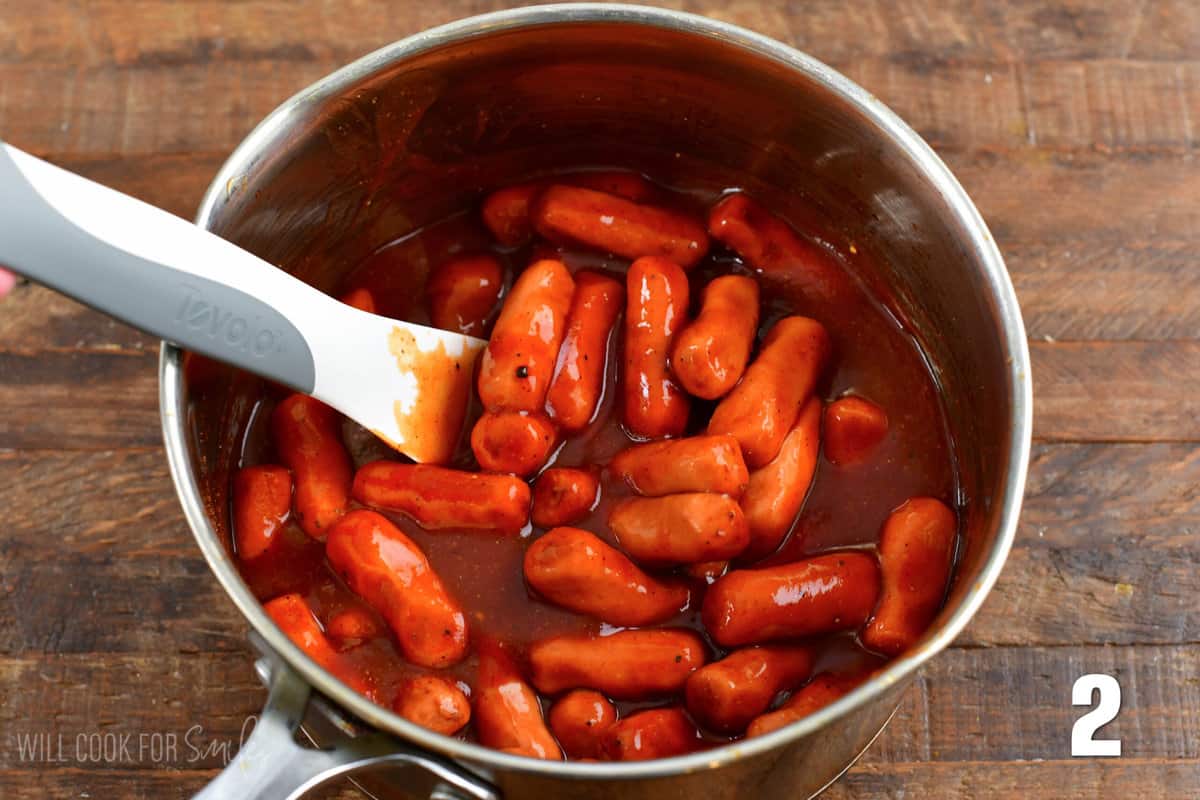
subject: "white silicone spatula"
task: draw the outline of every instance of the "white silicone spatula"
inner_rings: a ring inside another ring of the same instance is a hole
[[[0,264],[153,335],[271,379],[311,395],[353,419],[417,462],[441,463],[451,457],[468,403],[475,359],[485,344],[482,340],[370,314],[342,304],[256,256],[169,213],[51,165],[0,142]]]

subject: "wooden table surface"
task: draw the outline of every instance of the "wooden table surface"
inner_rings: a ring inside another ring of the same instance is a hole
[[[1192,797],[1200,795],[1200,152],[1200,5],[1194,0],[1074,0],[1058,3],[690,0],[677,6],[750,27],[804,49],[859,81],[911,123],[942,155],[978,204],[1007,258],[1029,328],[1035,375],[1035,443],[1024,516],[1007,569],[976,621],[912,686],[891,726],[854,769],[827,794],[828,798]],[[184,798],[203,785],[236,747],[243,724],[263,702],[241,617],[216,583],[187,531],[167,473],[156,406],[157,343],[33,285],[21,285],[0,308],[0,797]],[[434,24],[506,5],[482,0],[431,3],[4,0],[0,8],[0,138],[188,218],[221,161],[254,123],[294,91],[365,52]],[[1104,732],[1124,740],[1119,759],[1071,759],[1072,682],[1089,671],[1113,674],[1124,688],[1123,711]],[[39,736],[51,749],[31,752]],[[322,796],[353,797],[337,787]]]

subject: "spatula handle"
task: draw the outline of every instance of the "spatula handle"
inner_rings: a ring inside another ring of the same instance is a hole
[[[244,250],[169,213],[47,163],[0,142],[0,264],[146,332],[311,394],[316,380],[313,352],[301,329],[313,327],[282,313],[280,309],[304,309],[306,318],[336,301]]]

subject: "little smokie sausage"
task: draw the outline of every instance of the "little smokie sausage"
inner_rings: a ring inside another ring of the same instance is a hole
[[[443,264],[429,277],[427,288],[431,323],[437,328],[482,338],[487,323],[499,298],[503,281],[503,268],[495,257],[488,255],[458,257]]]
[[[882,576],[882,590],[878,607],[873,618],[862,633],[862,641],[869,648],[894,657],[915,643],[936,615],[944,598],[952,560],[957,531],[957,522],[954,512],[935,498],[917,497],[909,500],[892,512],[884,525],[878,547]]]
[[[484,412],[475,424],[471,436],[472,450],[481,468],[490,472],[511,473],[524,478],[538,471],[549,459],[557,443],[558,433],[554,423],[544,414],[519,411]]]
[[[821,404],[819,399],[814,397],[808,401],[792,429],[785,438],[778,454],[769,463],[750,474],[748,487],[740,502],[750,531],[750,543],[744,554],[748,558],[761,558],[775,551],[791,528],[800,512],[816,470],[820,442]]]
[[[851,396],[836,400],[826,408],[824,416],[824,454],[832,464],[848,465],[864,461],[885,437],[888,430],[888,418],[882,408],[867,400]]]
[[[368,289],[360,287],[352,290],[346,293],[339,298],[340,302],[362,311],[373,314],[377,313],[377,305],[373,295]]]
[[[586,516],[597,503],[600,489],[598,477],[595,470],[575,468],[551,468],[543,472],[536,480],[533,488],[531,520],[535,526],[546,529],[572,524]]]
[[[481,744],[512,754],[552,760],[562,759],[561,750],[545,724],[538,696],[525,681],[513,660],[498,643],[486,640],[480,643],[477,679],[473,687],[474,705],[474,726]]]
[[[470,719],[470,703],[464,692],[456,685],[447,679],[432,675],[423,675],[405,681],[393,702],[393,710],[400,716],[437,733],[452,735],[465,726]]]
[[[506,410],[542,411],[564,333],[567,314],[574,289],[574,281],[562,261],[544,259],[533,263],[518,276],[503,305],[482,358],[477,383],[480,400],[487,411]]]
[[[300,527],[313,538],[323,539],[328,530],[345,512],[349,503],[352,471],[350,458],[341,440],[339,416],[335,411],[314,398],[301,394],[293,394],[279,403],[272,416],[272,430],[276,449],[280,458],[294,476],[293,508]]]
[[[617,699],[638,699],[675,692],[681,689],[690,674],[706,662],[705,643],[693,631],[678,629],[654,629],[650,630],[626,630],[606,636],[562,635],[539,641],[530,648],[531,681],[542,693],[551,694],[578,688],[590,688]]]
[[[374,699],[374,688],[366,675],[356,669],[338,653],[326,636],[307,602],[298,594],[293,593],[280,596],[266,603],[263,609],[287,637],[319,665],[359,693]]]
[[[686,706],[693,717],[712,730],[727,734],[741,733],[756,716],[766,711],[778,693],[796,686],[808,678],[813,664],[812,652],[801,646],[782,646],[753,647],[735,651],[721,660],[704,666],[690,676],[685,687]]]
[[[263,554],[283,529],[290,513],[292,498],[292,476],[286,468],[272,465],[263,465],[243,468],[236,473],[233,483],[233,522],[237,554],[241,559],[250,560]]]
[[[346,514],[331,530],[326,545],[326,555],[335,570],[355,592],[383,616],[395,634],[401,650],[407,660],[419,666],[438,668],[456,663],[466,655],[468,645],[466,620],[461,607],[450,595],[418,546],[383,516],[373,511],[357,510]]]
[[[627,273],[625,329],[622,376],[623,400],[622,413],[625,426],[635,437],[650,439],[681,435],[686,426],[690,409],[689,399],[670,374],[668,360],[672,340],[676,332],[684,323],[688,307],[688,282],[683,270],[672,261],[662,258],[640,258],[631,265]]]
[[[601,752],[606,759],[616,761],[636,761],[670,757],[685,754],[702,744],[698,730],[679,707],[669,707],[640,711],[609,727],[603,737]]]
[[[730,563],[726,560],[704,562],[683,566],[682,573],[693,580],[702,582],[706,585],[710,585],[727,572]]]
[[[531,238],[533,230],[530,214],[530,208],[534,200],[552,182],[545,180],[522,183],[500,189],[490,194],[484,201],[482,208],[483,223],[501,244],[512,247],[523,244]],[[644,202],[653,198],[655,191],[653,184],[637,173],[619,171],[597,171],[559,177],[557,181],[620,196],[635,202]]]
[[[703,289],[701,310],[696,319],[681,330],[674,342],[671,360],[673,372],[684,389],[694,396],[711,400],[722,397],[734,387],[746,369],[756,335],[759,317],[759,288],[756,280],[740,275],[726,275],[713,280]]]
[[[847,298],[852,288],[847,274],[827,252],[802,238],[783,220],[771,213],[742,193],[726,196],[711,209],[707,228],[712,237],[738,253],[752,267],[769,276],[781,278],[800,289],[807,298],[823,305],[834,305]]]
[[[535,201],[532,211],[533,228],[548,240],[573,242],[630,259],[652,256],[668,258],[685,268],[693,267],[708,252],[709,240],[703,226],[688,216],[665,208],[640,204],[614,195],[585,188],[565,185],[549,186]]]
[[[866,669],[845,673],[823,673],[815,677],[805,686],[796,692],[776,710],[757,717],[748,726],[746,734],[748,738],[766,734],[790,724],[821,709],[841,698],[869,678],[873,671]]]
[[[856,629],[864,623],[874,609],[879,592],[879,568],[873,556],[860,552],[848,551],[821,555],[776,567],[732,571],[716,581],[708,590],[702,608],[702,619],[710,635],[721,646],[728,647]]]
[[[764,466],[778,454],[784,438],[791,429],[804,403],[812,393],[830,355],[830,341],[824,327],[813,319],[793,316],[782,319],[774,325],[766,337],[759,355],[749,367],[740,383],[716,406],[708,426],[708,434],[732,434],[739,442],[747,464],[752,470]]]
[[[535,541],[527,550],[524,560],[524,574],[530,586],[552,603],[617,626],[642,626],[669,619],[688,605],[689,590],[680,583],[659,580],[647,575],[623,554],[590,532],[575,528],[560,527],[550,531]]]
[[[636,492],[644,496],[658,496],[686,492],[711,492],[740,497],[747,487],[749,477],[747,468],[736,439],[727,435],[710,436],[706,435],[639,445],[626,449],[613,458],[609,465],[610,473],[620,478]]]
[[[544,182],[528,182],[514,185],[497,190],[488,195],[483,202],[481,210],[482,221],[498,242],[506,246],[513,247],[523,244],[531,238],[533,231],[529,213],[531,201],[544,189]]]
[[[619,281],[597,272],[581,271],[575,275],[576,286],[567,320],[566,332],[557,359],[554,375],[547,395],[546,408],[555,421],[566,430],[576,431],[586,427],[594,415],[604,389],[609,338],[624,301],[624,287]]]
[[[575,759],[594,758],[600,755],[604,735],[617,720],[617,711],[614,705],[599,692],[581,689],[569,692],[552,705],[548,717],[550,730],[568,756]]]
[[[706,493],[684,493],[655,498],[629,498],[618,503],[611,511],[608,522],[622,549],[637,561],[650,564],[690,564],[731,559],[740,554],[749,543],[749,531],[743,513],[736,500],[726,495]]]
[[[338,612],[330,617],[326,625],[326,631],[328,635],[339,642],[343,650],[357,645],[380,634],[381,630],[375,616],[365,608],[359,607],[350,607]]]
[[[405,514],[427,530],[456,528],[511,533],[519,533],[528,522],[530,495],[529,485],[515,476],[479,474],[430,465],[405,464],[385,460],[371,463],[360,468],[354,478],[353,497],[364,505]]]

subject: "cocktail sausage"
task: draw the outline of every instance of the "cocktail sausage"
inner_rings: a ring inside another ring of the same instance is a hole
[[[525,553],[524,574],[530,586],[552,603],[617,626],[643,626],[669,619],[688,605],[689,590],[680,583],[656,579],[646,574],[623,554],[590,532],[575,528],[561,527],[552,530],[535,541]]]
[[[730,434],[738,440],[747,464],[752,470],[764,466],[778,454],[784,438],[791,429],[803,405],[814,390],[830,354],[829,336],[821,324],[809,318],[792,316],[782,319],[772,327],[765,339],[759,355],[749,367],[740,383],[716,406],[708,426],[709,434]]]
[[[538,476],[533,488],[531,520],[535,526],[546,529],[573,524],[587,515],[596,504],[600,489],[598,476],[594,470],[574,468],[549,468]]]
[[[623,480],[637,493],[646,496],[658,496],[686,492],[711,492],[740,497],[747,487],[749,475],[737,441],[729,435],[706,435],[639,445],[626,449],[613,458],[609,465],[610,472]]]
[[[547,396],[546,409],[556,423],[569,431],[577,431],[587,426],[594,415],[604,390],[609,339],[624,301],[624,287],[621,282],[601,273],[581,270],[575,277],[576,286],[567,319],[565,335],[558,355],[553,378]]]
[[[909,499],[892,513],[883,527],[878,548],[882,577],[882,590],[876,614],[861,634],[866,647],[894,657],[914,644],[936,616],[945,595],[957,533],[957,522],[954,512],[941,502],[928,496]]]
[[[837,306],[853,290],[848,275],[827,252],[802,238],[785,222],[742,193],[735,193],[725,197],[711,209],[708,222],[708,230],[711,236],[735,251],[752,267],[768,276],[781,279],[796,287],[812,302],[827,306]]]
[[[264,611],[287,636],[295,644],[319,665],[356,691],[374,700],[374,687],[367,675],[354,667],[338,653],[323,631],[311,608],[301,595],[293,593],[280,596],[264,604]]]
[[[826,458],[833,464],[848,465],[863,462],[885,437],[888,431],[888,419],[886,413],[878,405],[859,397],[850,396],[836,400],[824,410],[824,450]]]
[[[346,510],[349,502],[352,473],[350,458],[341,440],[339,416],[335,411],[314,398],[301,394],[293,394],[279,403],[272,416],[272,428],[275,446],[282,462],[291,470],[294,480],[293,508],[300,527],[314,539],[323,539],[329,529]]]
[[[741,733],[754,718],[766,711],[777,694],[793,687],[807,679],[811,671],[813,660],[811,651],[804,647],[779,645],[754,647],[734,651],[723,659],[704,666],[689,677],[685,689],[687,709],[696,719],[712,730],[728,734]]]
[[[689,399],[669,372],[668,360],[673,337],[684,321],[688,307],[688,281],[682,269],[669,259],[646,257],[634,261],[627,272],[625,330],[622,377],[623,419],[625,426],[636,438],[651,439],[681,435],[686,427],[690,408]]]
[[[709,633],[719,645],[728,647],[856,629],[864,623],[874,609],[879,592],[879,568],[873,556],[856,550],[821,555],[776,567],[732,571],[716,581],[707,591],[702,608],[702,619]]]
[[[563,756],[559,746],[546,726],[537,694],[525,681],[513,660],[498,643],[486,640],[480,643],[477,679],[473,688],[475,728],[481,744],[512,754],[558,761]]]
[[[703,290],[701,311],[695,320],[682,329],[674,341],[671,360],[673,372],[684,389],[695,397],[712,400],[722,397],[730,391],[742,376],[748,364],[757,331],[759,316],[759,287],[754,279],[740,275],[725,275],[712,280]]]
[[[487,324],[496,306],[503,285],[503,268],[495,257],[487,255],[457,257],[443,264],[430,276],[426,289],[429,300],[430,319],[434,327],[482,338]]]
[[[599,692],[581,689],[569,692],[553,704],[548,715],[550,729],[568,756],[575,759],[594,758],[600,755],[604,735],[618,719],[615,706]]]
[[[549,240],[573,242],[630,259],[652,256],[668,258],[685,268],[693,267],[708,251],[709,241],[703,226],[688,216],[665,208],[640,204],[614,195],[585,188],[560,184],[548,187],[535,201],[532,212],[534,229]]]
[[[394,632],[404,657],[418,666],[438,668],[456,663],[467,654],[467,626],[463,610],[450,595],[420,548],[382,515],[369,510],[356,510],[345,515],[331,530],[325,547],[330,563],[351,589],[381,614]]]
[[[690,564],[731,559],[740,554],[749,543],[749,529],[738,502],[727,495],[704,493],[684,493],[655,498],[629,498],[618,503],[609,514],[609,526],[615,534],[622,549],[638,562],[649,564]]]
[[[820,399],[814,397],[808,401],[792,429],[784,439],[778,454],[768,463],[750,474],[748,487],[740,502],[750,531],[750,543],[743,555],[752,559],[764,557],[777,549],[800,513],[815,473],[820,443],[821,407]]]
[[[510,473],[523,477],[534,474],[548,461],[558,442],[558,430],[546,414],[520,411],[485,412],[477,421],[471,435],[472,450],[481,468],[490,472]]]
[[[799,720],[838,700],[869,678],[873,671],[864,669],[846,673],[823,673],[815,677],[805,686],[796,692],[778,709],[755,718],[748,727],[746,734],[748,738],[766,734]]]
[[[574,281],[562,261],[545,259],[534,262],[518,276],[502,307],[481,360],[477,382],[479,397],[485,409],[491,411],[505,410],[542,411],[566,327],[566,319],[574,289]]]
[[[575,688],[591,688],[616,699],[639,699],[679,691],[691,673],[705,663],[706,651],[703,641],[693,631],[678,629],[624,630],[607,636],[563,635],[538,641],[530,649],[531,681],[542,693],[553,694]]]
[[[453,529],[482,530],[503,533],[519,533],[528,522],[530,494],[529,485],[515,476],[482,474],[429,465],[409,464],[383,460],[364,465],[354,476],[353,497],[363,505],[406,514],[427,530]]]
[[[452,735],[465,726],[470,719],[470,703],[464,692],[450,680],[434,675],[422,675],[405,681],[393,702],[393,710],[400,716],[437,733]]]
[[[261,465],[242,468],[235,475],[233,485],[233,523],[236,548],[239,558],[250,560],[264,554],[283,529],[290,514],[293,487],[291,474],[286,468],[273,465]]]
[[[602,752],[607,759],[615,761],[636,761],[670,757],[688,753],[701,744],[699,732],[679,707],[669,707],[645,710],[633,714],[609,727],[604,734]]]

